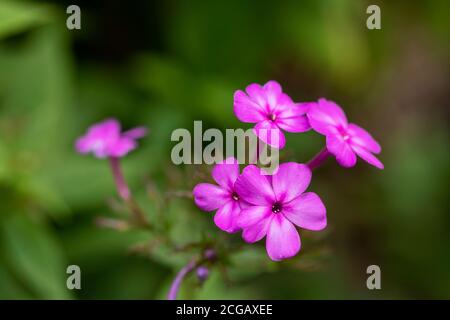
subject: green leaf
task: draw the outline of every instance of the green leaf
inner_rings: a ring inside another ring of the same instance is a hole
[[[2,249],[7,264],[16,277],[22,280],[38,298],[45,299],[67,299],[71,296],[69,291],[66,287],[66,277],[65,273],[67,265],[65,264],[63,255],[58,243],[53,237],[51,231],[41,223],[32,221],[24,215],[16,214],[7,217],[1,225]]]
[[[48,9],[42,6],[33,5],[28,3],[22,3],[18,1],[0,1],[0,39],[25,30],[38,24],[47,23],[50,11]]]
[[[32,295],[24,289],[5,267],[3,265],[4,262],[0,260],[0,299],[31,299]]]

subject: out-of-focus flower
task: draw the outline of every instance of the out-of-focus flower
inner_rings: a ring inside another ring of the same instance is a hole
[[[240,198],[251,205],[242,210],[237,220],[237,225],[243,229],[243,237],[246,242],[253,243],[262,239],[266,236],[266,247],[268,255],[272,260],[276,261],[294,256],[299,252],[301,246],[300,237],[294,225],[309,230],[321,230],[325,228],[327,223],[326,216],[326,209],[318,195],[312,192],[304,193],[310,183],[312,172],[306,165],[295,163],[284,163],[279,166],[277,173],[271,176],[263,175],[258,167],[250,165],[245,168],[235,183],[235,188]]]
[[[217,255],[215,250],[213,249],[207,249],[206,251],[205,249],[204,255],[203,253],[204,258],[210,261],[214,260],[215,258],[216,260]]]
[[[208,278],[209,274],[209,269],[207,267],[203,266],[199,266],[198,268],[197,266],[196,272],[197,278],[202,282],[206,280]]]
[[[236,159],[232,158],[228,158],[215,166],[212,171],[212,176],[218,185],[207,183],[201,183],[196,185],[193,190],[194,200],[197,206],[204,211],[217,211],[214,217],[215,224],[221,229],[227,232],[231,233],[239,231],[240,228],[236,225],[236,219],[241,210],[242,202],[235,190],[235,182],[239,175],[239,165]]]
[[[381,152],[381,148],[377,141],[364,129],[352,123],[348,123],[346,116],[342,109],[334,102],[322,98],[316,103],[310,103],[307,114],[310,123],[312,128],[319,133],[326,136],[326,143],[328,151],[335,156],[338,163],[344,167],[353,167],[356,163],[356,155],[372,165],[380,169],[384,168],[383,164],[373,155]]]
[[[92,152],[97,158],[119,158],[124,156],[132,150],[136,148],[137,144],[136,140],[146,135],[147,129],[143,127],[138,127],[122,133],[120,123],[115,119],[108,119],[90,127],[85,135],[77,139],[75,146],[77,151],[84,154]]]
[[[269,81],[263,86],[256,84],[251,84],[246,88],[246,92],[239,90],[234,93],[234,113],[240,121],[248,123],[256,123],[254,130],[255,134],[263,141],[270,146],[281,149],[285,146],[285,138],[284,134],[281,130],[289,132],[303,132],[309,130],[310,127],[305,114],[307,110],[305,104],[294,103],[288,95],[282,92],[280,84],[275,81]]]

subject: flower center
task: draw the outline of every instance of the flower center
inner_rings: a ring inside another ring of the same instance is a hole
[[[236,201],[240,200],[239,199],[239,197],[237,193],[235,192],[233,192],[232,195],[232,199]]]
[[[268,120],[275,121],[276,119],[276,115],[274,114],[269,114],[268,118],[270,119]]]
[[[344,128],[340,127],[341,128],[338,128],[339,133],[345,142],[346,141],[350,139],[350,136]]]
[[[282,207],[281,203],[277,202],[275,202],[272,207],[272,211],[273,213],[277,213],[281,212],[282,208]]]

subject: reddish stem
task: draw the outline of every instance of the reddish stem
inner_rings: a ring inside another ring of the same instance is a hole
[[[321,151],[312,158],[307,164],[308,167],[312,170],[322,165],[327,159],[331,154],[330,153],[325,146]]]
[[[197,264],[196,260],[191,260],[187,265],[180,270],[171,285],[167,298],[169,300],[176,300],[181,284],[186,275],[193,271],[195,268]]]
[[[130,193],[129,188],[124,178],[120,165],[120,160],[121,159],[113,157],[109,158],[112,172],[118,193],[121,198],[125,201],[129,201],[130,197]]]
[[[109,159],[112,172],[117,190],[118,194],[122,198],[129,208],[132,213],[134,218],[136,222],[143,226],[147,227],[151,227],[147,221],[146,217],[138,205],[133,199],[129,188],[123,175],[120,164],[120,158],[111,157]]]
[[[202,257],[199,259],[193,259],[185,266],[179,271],[172,283],[167,297],[168,300],[176,300],[181,284],[185,277],[194,270],[200,265],[206,261],[214,261],[217,257],[214,249],[207,249],[202,253]]]

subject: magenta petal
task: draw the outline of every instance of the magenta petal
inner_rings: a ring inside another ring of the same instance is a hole
[[[342,136],[334,135],[326,135],[326,143],[328,151],[334,155],[335,155],[337,161],[341,166],[346,167],[353,167],[356,163],[356,156],[354,152],[347,142],[343,140]]]
[[[231,157],[226,159],[221,163],[215,165],[212,171],[212,175],[215,181],[221,186],[231,192],[233,190],[234,184],[237,179],[239,175],[239,165],[236,159]]]
[[[300,103],[295,103],[295,104],[302,114],[305,114],[305,117],[309,111],[310,108],[312,107],[317,103],[315,102],[304,102]]]
[[[112,157],[121,157],[125,155],[132,150],[136,148],[137,144],[136,141],[130,138],[125,137],[121,137],[109,146],[108,155]]]
[[[80,153],[87,153],[91,151],[91,148],[90,141],[87,136],[82,136],[84,137],[81,137],[76,140],[75,147],[76,151]]]
[[[268,112],[272,112],[277,108],[278,104],[279,97],[282,95],[282,89],[279,83],[273,80],[271,80],[266,83],[263,88],[266,94],[267,100],[267,102]]]
[[[85,153],[92,152],[97,158],[114,157],[121,157],[125,155],[130,151],[136,148],[137,145],[135,139],[142,137],[146,133],[146,129],[142,127],[135,128],[123,134],[120,133],[120,123],[115,119],[108,119],[106,120],[94,125],[89,128],[87,134],[77,140],[76,145],[76,150],[81,153]]]
[[[274,113],[275,114],[277,119],[280,118],[288,118],[295,117],[301,115],[307,116],[306,115],[306,113],[308,109],[309,109],[308,104],[302,103],[294,103],[290,97],[286,94],[282,93],[284,94],[281,94],[278,100],[278,104],[276,109]]]
[[[257,242],[266,236],[268,229],[269,226],[272,219],[272,215],[264,219],[255,224],[250,227],[244,229],[242,235],[243,238],[246,242],[251,243]]]
[[[242,210],[246,209],[252,206],[253,206],[253,205],[247,202],[242,199],[239,200],[239,204],[241,208],[241,210]]]
[[[305,132],[311,129],[311,127],[308,120],[306,116],[296,116],[298,117],[286,118],[278,118],[276,121],[277,126],[282,129],[288,132],[298,133],[303,132]]]
[[[380,160],[371,153],[365,149],[357,145],[352,145],[352,148],[354,152],[356,152],[357,155],[370,164],[380,169],[384,169],[384,165],[382,164]]]
[[[236,116],[240,121],[248,123],[254,123],[265,120],[265,109],[256,102],[250,99],[243,91],[239,90],[234,93],[234,112]]]
[[[300,238],[298,232],[293,224],[289,221],[281,214],[277,214],[273,216],[268,229],[266,241],[266,249],[269,256],[272,260],[277,261],[295,256],[300,250],[301,246]]]
[[[336,127],[347,128],[347,119],[342,109],[335,103],[323,98],[319,100],[317,104],[311,105],[307,114],[311,127],[316,131],[324,135],[330,134],[330,127]]]
[[[205,211],[212,211],[217,209],[230,199],[229,193],[221,188],[215,185],[207,183],[200,183],[195,186],[193,190],[194,201],[197,206],[201,209]]]
[[[288,163],[284,163],[280,165],[276,173],[272,177],[272,184],[273,188],[277,201],[282,202],[288,202],[302,194],[306,190],[310,183],[312,174],[311,170],[306,165],[293,162]]]
[[[326,209],[323,203],[317,194],[312,192],[308,192],[301,195],[290,202],[283,205],[283,213],[286,218],[296,225],[304,229],[317,231],[325,228],[327,224],[326,213]]]
[[[352,144],[356,144],[364,148],[373,153],[377,153],[381,152],[381,147],[377,141],[364,129],[355,124],[349,124],[346,132],[350,135]]]
[[[259,84],[254,83],[246,87],[246,91],[250,98],[259,105],[262,109],[262,110],[266,111],[266,100],[267,100],[265,91],[264,90]]]
[[[121,127],[119,121],[115,119],[111,118],[103,121],[94,125],[89,129],[88,134],[96,138],[101,137],[105,138],[107,137],[114,138],[119,136],[120,134]]]
[[[303,109],[293,102],[289,95],[281,92],[278,95],[275,108],[274,107],[273,114],[274,114],[278,115],[276,116],[280,116],[284,113],[285,113],[284,117],[289,117],[291,114],[287,110],[291,108],[292,107],[297,107],[298,109],[292,111],[303,111]]]
[[[271,209],[271,207],[267,206],[251,206],[241,211],[241,215],[240,213],[238,220],[237,218],[237,225],[242,228],[247,228],[257,223],[266,218],[272,214]]]
[[[272,188],[267,176],[261,173],[261,169],[254,165],[250,165],[245,167],[242,173],[238,178],[234,185],[235,190],[241,199],[245,201],[254,205],[271,205],[275,198]]]
[[[276,115],[276,121],[277,126],[286,131],[291,132],[305,132],[311,128],[308,120],[305,113],[306,108],[302,105],[298,104],[292,104],[285,108]]]
[[[264,121],[260,122],[256,125],[254,129],[254,133],[265,143],[275,148],[282,149],[285,145],[285,137],[283,133],[274,122],[269,120]]]
[[[92,142],[89,142],[90,146],[89,147],[89,151],[93,153],[97,158],[105,158],[110,156],[110,145],[108,142],[108,141],[99,140],[94,143],[96,144],[92,144]]]
[[[236,225],[236,221],[241,211],[241,210],[237,201],[229,200],[219,208],[217,212],[214,217],[214,221],[217,226],[222,230],[231,233],[237,232],[241,229]]]
[[[148,129],[145,127],[138,127],[131,129],[123,133],[123,136],[133,139],[138,139],[143,137],[148,134]]]
[[[113,119],[108,119],[90,127],[85,135],[77,140],[76,145],[76,150],[81,153],[93,152],[97,158],[104,158],[110,155],[111,146],[114,146],[120,137],[120,124],[117,120]]]
[[[105,142],[105,144],[109,144],[110,142],[114,142],[120,137],[120,133],[121,127],[119,122],[115,119],[108,119],[92,126],[88,131],[87,137],[95,144],[96,141],[101,140]]]

